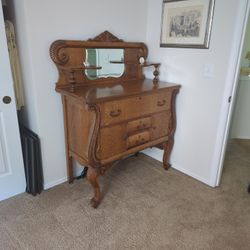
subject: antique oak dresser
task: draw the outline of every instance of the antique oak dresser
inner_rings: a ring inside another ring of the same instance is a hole
[[[50,55],[59,70],[59,77],[55,90],[61,94],[63,103],[68,181],[73,183],[73,169],[72,160],[74,159],[87,168],[87,178],[94,189],[94,196],[91,200],[92,207],[97,207],[102,199],[98,178],[116,161],[150,147],[157,147],[164,150],[163,165],[166,170],[170,167],[169,158],[173,145],[176,125],[175,100],[180,87],[179,85],[158,81],[158,68],[160,64],[147,62],[147,46],[143,43],[124,42],[107,31],[105,31],[95,38],[84,41],[58,40],[51,45]],[[152,66],[154,76],[153,80],[145,79],[142,69]]]

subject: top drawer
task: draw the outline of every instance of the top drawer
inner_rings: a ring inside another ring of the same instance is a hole
[[[146,115],[155,113],[170,109],[171,105],[171,91],[163,91],[165,92],[144,95],[135,97],[130,97],[125,99],[106,102],[101,105],[101,125],[104,126],[131,119]]]

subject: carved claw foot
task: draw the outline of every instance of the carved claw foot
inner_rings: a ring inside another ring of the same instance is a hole
[[[91,205],[93,208],[97,208],[99,206],[100,202],[100,199],[99,201],[94,198],[93,197],[90,201]]]
[[[71,176],[68,180],[69,185],[70,184],[73,184],[74,180],[73,176],[72,178]]]
[[[167,170],[171,167],[171,164],[167,163],[168,164],[163,164],[164,169]]]

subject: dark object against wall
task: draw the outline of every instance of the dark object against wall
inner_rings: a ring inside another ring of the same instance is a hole
[[[21,125],[20,126],[21,141],[25,170],[26,181],[27,185],[26,188],[26,192],[31,194],[35,196],[38,192],[39,195],[42,192],[43,188],[43,179],[42,162],[41,155],[40,140],[38,136],[30,130],[25,127]]]

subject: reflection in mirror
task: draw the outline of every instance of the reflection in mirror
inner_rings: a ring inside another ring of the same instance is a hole
[[[121,76],[124,72],[124,49],[106,49],[88,48],[90,49],[86,49],[86,59],[84,63],[85,66],[95,66],[100,68],[98,69],[87,69],[85,72],[88,78],[90,79],[94,79],[110,77],[115,77],[117,78]]]

